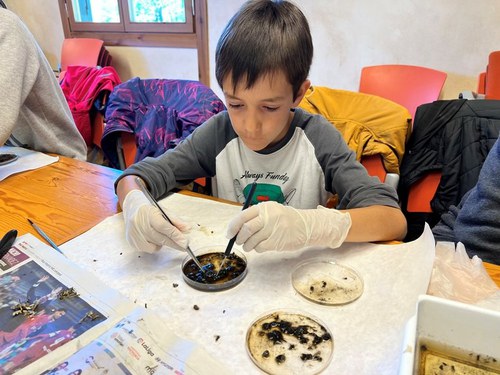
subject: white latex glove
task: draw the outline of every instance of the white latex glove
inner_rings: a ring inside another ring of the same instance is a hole
[[[127,242],[138,250],[150,253],[157,251],[163,246],[174,248],[180,250],[186,249],[188,242],[187,238],[181,231],[189,230],[191,226],[172,215],[168,215],[175,226],[172,226],[162,215],[159,209],[151,204],[145,195],[139,190],[132,190],[126,196],[123,203],[123,214],[125,222],[125,230]]]
[[[236,243],[243,246],[244,251],[254,250],[261,252],[275,250],[279,251],[286,250],[295,250],[309,246],[323,246],[331,248],[337,248],[343,243],[351,226],[351,219],[349,214],[320,206],[316,209],[297,209],[274,202],[263,202],[240,212],[229,224],[226,236],[230,238],[237,234]]]

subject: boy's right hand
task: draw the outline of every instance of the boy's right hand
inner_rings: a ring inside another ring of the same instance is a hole
[[[164,219],[160,211],[150,203],[145,195],[139,190],[131,190],[126,196],[123,202],[123,213],[125,224],[125,230],[127,242],[137,250],[152,253],[159,250],[163,246],[174,248],[180,250],[185,250],[188,243],[186,236],[180,231],[186,231],[191,228],[188,224],[170,215],[169,216],[175,226],[172,226],[168,221]]]

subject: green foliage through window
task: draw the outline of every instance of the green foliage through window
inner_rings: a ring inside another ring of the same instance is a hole
[[[130,22],[139,23],[186,23],[186,12],[184,0],[128,0],[128,8],[130,16]],[[72,0],[75,22],[107,23],[120,23],[120,13],[118,0]]]
[[[151,22],[160,23],[164,22],[175,23],[179,22],[182,23],[186,21],[186,16],[184,6],[184,0],[129,0],[130,12],[130,22]]]

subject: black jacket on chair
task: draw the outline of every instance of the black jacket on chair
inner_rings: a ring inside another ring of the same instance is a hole
[[[419,106],[416,113],[413,127],[413,131],[407,144],[400,171],[399,195],[404,209],[406,205],[407,197],[410,186],[424,176],[428,171],[441,171],[442,175],[437,191],[431,202],[433,220],[429,220],[431,225],[439,220],[440,215],[448,210],[449,206],[458,204],[465,193],[475,186],[483,163],[489,151],[497,139],[500,131],[500,100],[474,100],[458,99],[456,100],[443,100]]]

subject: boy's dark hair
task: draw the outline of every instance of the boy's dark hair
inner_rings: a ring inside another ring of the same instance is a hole
[[[234,91],[241,80],[246,80],[246,88],[251,88],[259,78],[266,74],[271,74],[282,71],[293,88],[294,100],[301,85],[307,78],[312,61],[313,47],[309,26],[306,18],[297,6],[285,0],[254,0],[246,2],[231,19],[225,28],[218,42],[216,49],[216,77],[221,89],[223,80],[230,73]]]

